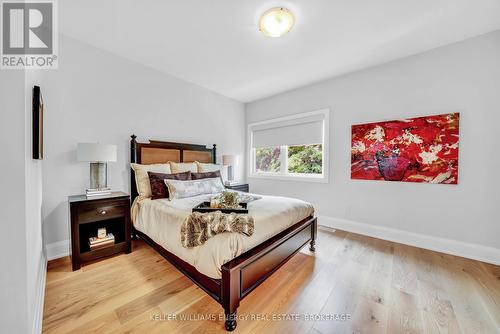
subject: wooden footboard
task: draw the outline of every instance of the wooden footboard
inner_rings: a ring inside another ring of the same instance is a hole
[[[317,232],[317,219],[311,216],[297,223],[280,233],[223,265],[222,269],[222,279],[214,279],[200,273],[191,265],[165,249],[142,232],[133,230],[138,235],[147,243],[179,270],[223,306],[226,318],[225,323],[226,330],[231,331],[236,328],[236,314],[240,301],[307,244],[310,243],[310,250],[313,251]]]
[[[231,331],[236,328],[236,312],[241,300],[290,259],[294,255],[308,243],[310,243],[310,250],[314,251],[315,242],[317,231],[317,219],[311,216],[303,220],[247,252],[228,262],[222,266],[222,277],[221,296],[220,300],[225,312],[226,317],[225,326],[226,330]]]

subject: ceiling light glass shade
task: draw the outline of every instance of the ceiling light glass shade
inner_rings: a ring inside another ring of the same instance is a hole
[[[294,17],[292,13],[288,9],[280,7],[276,7],[268,10],[261,16],[259,23],[259,28],[262,33],[267,36],[274,37],[278,37],[282,36],[287,33],[291,30],[294,24]]]

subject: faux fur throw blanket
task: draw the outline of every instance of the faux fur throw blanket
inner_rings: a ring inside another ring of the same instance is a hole
[[[237,214],[235,213],[225,214],[220,211],[213,212],[205,213],[195,212],[191,213],[181,227],[181,241],[183,246],[187,248],[191,248],[202,245],[210,238],[217,234],[225,232],[236,232],[249,236],[253,235],[254,229],[254,221],[252,217],[246,214]]]

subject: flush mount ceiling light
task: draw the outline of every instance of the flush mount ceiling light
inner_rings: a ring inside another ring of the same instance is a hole
[[[267,36],[274,37],[279,37],[284,35],[289,32],[292,28],[294,24],[294,17],[290,10],[282,7],[277,7],[267,10],[261,17],[259,23],[259,28],[262,33]]]

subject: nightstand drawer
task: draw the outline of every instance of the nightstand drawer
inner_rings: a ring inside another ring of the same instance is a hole
[[[79,223],[93,222],[103,220],[120,217],[127,215],[127,206],[122,206],[110,205],[103,204],[101,205],[81,207],[78,212],[78,217]]]

